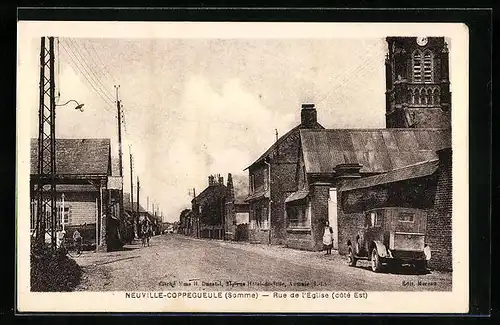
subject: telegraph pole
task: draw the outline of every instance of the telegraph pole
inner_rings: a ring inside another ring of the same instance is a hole
[[[134,209],[133,190],[134,192],[133,183],[133,158],[130,145],[129,146],[130,166],[130,183],[131,189],[130,193],[131,209],[133,221],[134,231],[134,236],[135,238],[139,237],[136,235],[138,234],[137,229],[136,217],[134,213]]]
[[[118,125],[118,130],[119,158],[119,176],[123,178],[123,172],[122,153],[122,145],[121,120],[121,102],[119,99],[119,95],[118,93],[120,85],[116,86],[115,84],[116,94],[117,113]]]
[[[139,178],[137,175],[137,204],[136,202],[137,208],[137,221],[139,221],[139,215],[140,211],[139,204],[139,197],[140,187]]]
[[[38,146],[38,171],[36,189],[34,193],[37,200],[36,231],[36,242],[41,245],[44,243],[46,231],[50,231],[51,241],[54,250],[56,246],[56,231],[57,221],[56,198],[56,182],[55,121],[55,94],[54,63],[55,59],[54,52],[54,37],[41,37],[40,60],[39,104],[39,123]],[[48,38],[48,49],[46,42]]]
[[[118,92],[120,85],[116,86],[115,84],[116,94],[117,113],[118,125],[118,138],[119,160],[119,176],[120,176],[122,180],[122,185],[123,183],[123,166],[122,155],[123,157],[122,148],[122,142],[121,123],[122,125],[121,116],[121,102],[119,99]],[[123,185],[120,191],[119,202],[119,214],[120,222],[124,222],[122,218],[124,214],[123,211],[124,210],[123,203]]]

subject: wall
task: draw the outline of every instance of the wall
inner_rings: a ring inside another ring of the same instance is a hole
[[[438,175],[437,186],[434,204],[436,208],[428,215],[427,231],[428,235],[427,240],[431,248],[432,257],[428,267],[445,270],[452,270],[452,175],[451,152],[440,154],[440,163],[438,171]]]
[[[70,225],[82,225],[86,223],[91,224],[96,222],[96,199],[99,199],[99,193],[87,192],[70,192],[65,194],[65,206],[70,206],[70,215],[69,219]],[[59,202],[61,199],[59,195],[58,200]]]
[[[285,201],[289,194],[295,192],[297,188],[294,177],[296,168],[296,164],[288,164],[283,163],[279,164],[272,164],[271,169],[271,229],[272,227],[271,240],[271,244],[284,244],[286,239],[285,208]]]

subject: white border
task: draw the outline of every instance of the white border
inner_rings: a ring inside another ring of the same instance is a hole
[[[468,131],[468,29],[465,24],[431,23],[272,23],[167,22],[160,23],[134,22],[32,22],[20,21],[18,25],[18,39],[29,37],[37,38],[48,35],[65,37],[188,38],[344,38],[400,36],[444,36],[450,38],[450,70],[452,98],[453,192],[453,288],[451,292],[369,292],[369,300],[271,300],[262,298],[251,301],[245,300],[187,300],[125,299],[125,294],[120,292],[29,293],[29,218],[17,218],[17,305],[19,311],[30,312],[40,311],[63,312],[79,311],[94,312],[106,311],[127,312],[270,312],[314,312],[329,313],[350,312],[385,313],[389,312],[404,313],[462,313],[468,311],[469,288],[468,223]],[[17,216],[29,216],[29,119],[26,115],[34,113],[17,106]],[[23,72],[23,66],[18,64],[18,92],[26,76]]]

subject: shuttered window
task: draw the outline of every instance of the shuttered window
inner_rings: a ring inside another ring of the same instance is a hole
[[[413,54],[413,81],[416,82],[421,82],[422,80],[422,55],[420,51],[415,51]]]
[[[423,64],[424,74],[424,82],[427,83],[431,83],[433,78],[432,77],[432,55],[430,51],[426,51],[424,54]]]

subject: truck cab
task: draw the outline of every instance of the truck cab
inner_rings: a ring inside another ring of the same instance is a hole
[[[356,232],[350,234],[347,244],[348,248],[348,262],[350,266],[355,266],[358,260],[371,260],[371,267],[374,272],[380,272],[384,266],[396,264],[411,264],[421,271],[426,269],[427,262],[430,258],[430,248],[426,243],[426,212],[422,210],[417,209],[394,207],[384,207],[365,211],[364,216],[364,226],[358,228]]]

